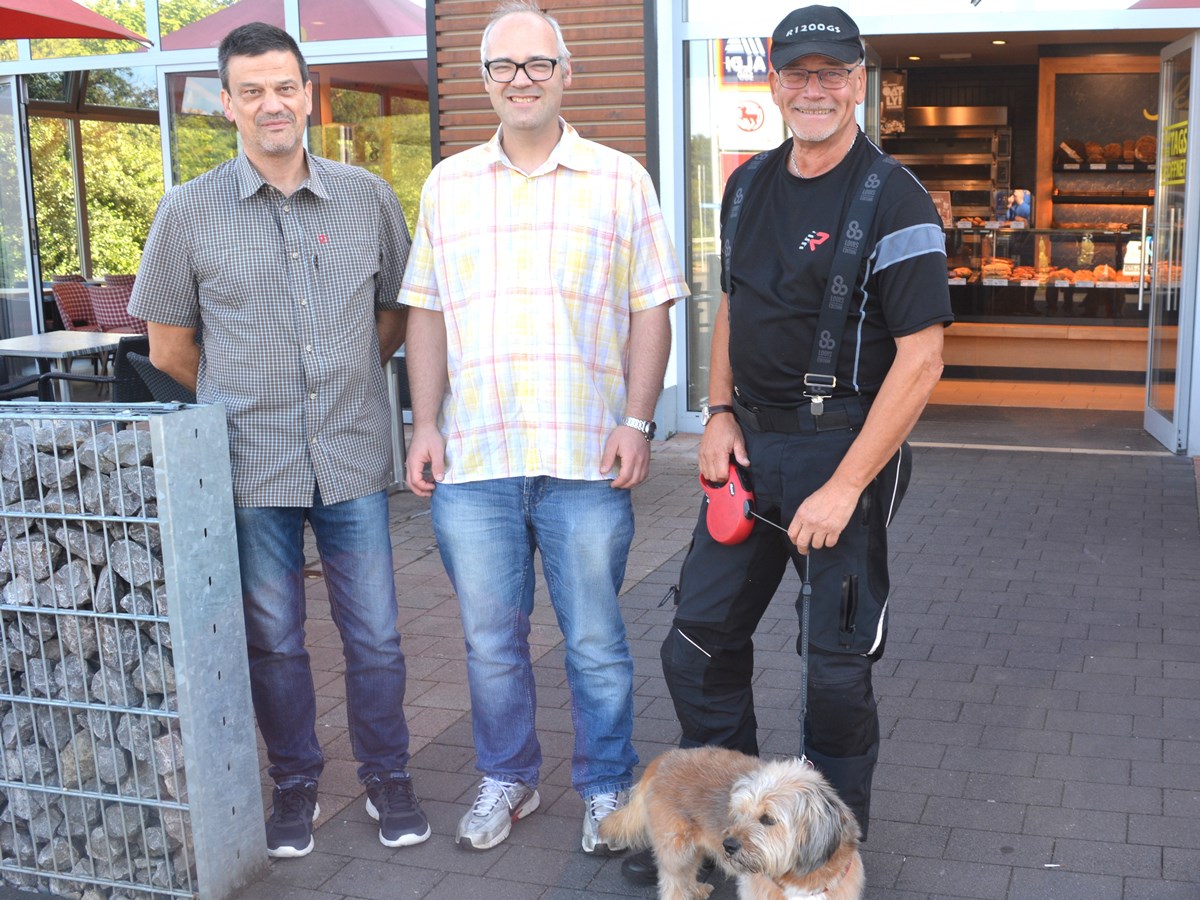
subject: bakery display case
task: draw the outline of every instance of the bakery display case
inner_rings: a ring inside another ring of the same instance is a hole
[[[1002,227],[995,227],[959,227],[946,230],[947,269],[953,310],[958,322],[1044,322],[1055,319],[1087,319],[1094,325],[1144,326],[1148,315],[1147,297],[1153,241],[1148,229],[1140,223],[1108,229],[1033,229]]]

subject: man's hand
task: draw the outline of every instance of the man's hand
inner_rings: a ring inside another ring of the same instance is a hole
[[[834,546],[857,508],[860,494],[856,489],[838,484],[832,479],[804,500],[796,512],[787,530],[790,538],[801,554],[806,554],[809,548],[818,549]]]
[[[730,456],[734,457],[739,465],[746,467],[750,464],[742,431],[734,415],[729,413],[720,413],[712,418],[705,428],[698,452],[698,462],[700,474],[708,481],[715,483],[723,483],[728,479]]]
[[[431,496],[438,482],[443,479],[445,466],[445,440],[436,428],[415,428],[407,451],[406,470],[406,482],[409,488],[415,495],[426,498]],[[432,481],[426,478],[424,472],[428,465],[432,475]]]
[[[619,459],[619,471],[609,486],[618,489],[630,489],[642,483],[648,477],[650,469],[650,444],[641,432],[629,426],[622,425],[615,428],[610,434],[606,442],[600,466],[600,473],[607,476]]]

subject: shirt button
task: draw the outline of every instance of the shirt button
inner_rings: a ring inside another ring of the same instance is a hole
[[[296,250],[291,253],[291,257],[294,259],[298,258],[299,254]]]
[[[306,352],[312,352],[312,346],[308,344],[305,348]]]
[[[307,305],[307,300],[302,298],[299,302],[302,307]]]
[[[290,211],[290,206],[286,204],[282,206],[282,211],[286,212]]]

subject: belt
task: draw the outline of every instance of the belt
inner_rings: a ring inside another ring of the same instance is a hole
[[[826,399],[823,404],[824,412],[818,416],[812,414],[811,407],[807,404],[797,407],[756,406],[745,401],[735,389],[734,396],[734,414],[742,426],[758,432],[771,432],[787,434],[810,434],[822,432],[861,428],[864,423],[873,398],[859,395],[849,397]]]

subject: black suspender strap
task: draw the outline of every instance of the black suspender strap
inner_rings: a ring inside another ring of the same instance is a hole
[[[754,156],[742,167],[736,170],[732,177],[737,179],[728,214],[722,228],[723,235],[722,252],[722,290],[728,295],[731,290],[731,262],[733,243],[746,193],[758,170],[773,151],[764,151]]]
[[[811,413],[816,417],[823,413],[823,400],[833,395],[837,384],[836,375],[837,354],[840,347],[848,313],[847,303],[857,281],[862,261],[869,251],[873,223],[882,189],[887,179],[900,164],[889,156],[881,154],[872,165],[856,197],[852,200],[830,272],[810,357],[809,370],[804,376],[805,394],[811,401]]]

